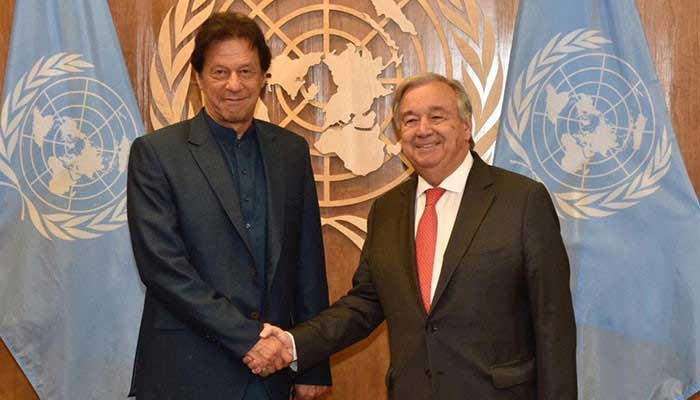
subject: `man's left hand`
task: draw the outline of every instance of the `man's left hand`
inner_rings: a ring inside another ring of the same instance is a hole
[[[308,385],[298,384],[294,386],[291,396],[290,394],[290,400],[312,400],[317,398],[325,394],[329,391],[329,386]]]

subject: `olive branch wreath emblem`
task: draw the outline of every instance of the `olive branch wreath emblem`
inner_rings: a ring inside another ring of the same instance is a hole
[[[68,241],[95,238],[105,233],[120,228],[126,221],[126,198],[123,199],[99,212],[82,215],[76,215],[68,213],[41,213],[34,204],[31,198],[25,194],[18,178],[11,166],[11,162],[16,152],[20,135],[21,122],[27,117],[28,105],[46,85],[56,78],[67,75],[80,73],[95,66],[83,59],[81,54],[61,52],[48,57],[41,57],[27,73],[23,74],[4,100],[0,116],[0,178],[4,177],[6,181],[0,180],[0,186],[10,187],[18,192],[22,200],[20,219],[24,220],[27,213],[36,230],[49,241],[55,238]]]
[[[542,181],[533,168],[531,160],[522,144],[524,134],[528,128],[534,98],[540,83],[548,75],[558,62],[573,54],[600,48],[611,41],[599,35],[599,31],[580,29],[564,34],[558,34],[541,50],[534,55],[527,69],[518,76],[514,89],[512,99],[507,106],[504,132],[506,141],[519,159],[510,161],[529,170],[538,180]],[[660,187],[656,184],[669,171],[672,149],[666,128],[657,141],[653,157],[642,173],[628,183],[623,182],[611,190],[592,193],[577,191],[551,192],[560,211],[566,216],[577,219],[597,218],[610,216],[621,210],[636,205],[644,198],[655,192]]]
[[[473,132],[483,131],[477,139],[477,149],[483,153],[494,147],[504,85],[504,72],[496,51],[496,40],[493,26],[480,9],[476,0],[437,0],[438,7],[447,20],[463,62],[462,71],[464,86],[472,101],[474,123]],[[235,0],[226,0],[218,8],[214,0],[179,0],[165,15],[158,36],[157,48],[149,72],[150,91],[152,101],[149,109],[151,125],[156,129],[193,117],[195,112],[187,97],[191,84],[191,68],[189,58],[194,47],[194,33],[211,14],[230,9]],[[367,233],[367,222],[365,218],[351,215],[339,215],[323,219],[323,223],[333,227],[347,237],[360,249],[365,239],[356,231]],[[256,5],[244,0],[254,11],[255,15],[265,19],[262,9],[273,0],[266,1]],[[400,0],[397,5],[404,7],[410,0]],[[386,25],[387,18],[378,25]]]

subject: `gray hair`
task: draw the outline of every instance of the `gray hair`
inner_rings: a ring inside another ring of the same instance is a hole
[[[465,89],[459,81],[451,79],[437,73],[425,72],[413,76],[401,82],[395,91],[392,103],[392,111],[393,115],[392,122],[393,127],[396,134],[400,136],[400,122],[399,107],[401,101],[408,90],[417,87],[433,82],[440,82],[444,83],[453,89],[457,97],[457,103],[459,118],[471,124],[472,110],[471,103]],[[472,148],[474,142],[470,140]]]

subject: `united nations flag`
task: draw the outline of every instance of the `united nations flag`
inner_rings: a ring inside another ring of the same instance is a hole
[[[131,251],[126,223],[126,166],[130,144],[144,130],[106,1],[76,0],[57,2],[25,0],[16,2],[8,66],[5,76],[0,121],[0,279],[0,335],[42,399],[123,399],[127,394],[143,295]]]
[[[538,179],[547,186],[557,208],[572,267],[572,287],[577,325],[579,394],[582,399],[685,399],[700,389],[700,291],[700,247],[696,244],[700,233],[700,207],[683,164],[634,0],[533,0],[521,2],[495,157],[495,164]]]

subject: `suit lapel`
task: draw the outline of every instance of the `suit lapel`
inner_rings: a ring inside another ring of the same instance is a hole
[[[277,138],[275,133],[266,128],[263,124],[254,121],[259,141],[261,155],[263,161],[267,186],[267,230],[268,264],[266,267],[266,271],[268,290],[270,289],[277,267],[281,250],[284,220],[285,200],[284,164],[280,158],[282,152],[278,150]]]
[[[473,152],[474,163],[470,172],[452,232],[444,255],[442,268],[432,303],[434,308],[445,289],[453,273],[459,264],[462,258],[471,245],[473,239],[489,209],[495,197],[491,186],[493,182],[490,174],[489,167]]]
[[[212,137],[202,112],[191,121],[190,135],[188,139],[193,156],[216,195],[227,215],[247,247],[248,251],[252,254],[252,249],[241,212],[238,193],[230,171],[216,140]]]
[[[425,308],[423,304],[422,297],[418,283],[417,264],[415,254],[415,204],[416,200],[417,176],[413,175],[401,190],[401,194],[406,197],[406,201],[401,203],[406,205],[404,209],[400,210],[401,214],[398,220],[400,225],[398,227],[399,237],[402,237],[407,249],[404,253],[406,258],[405,262],[399,263],[405,267],[405,272],[410,283],[411,290],[414,294],[415,306],[425,314]]]

